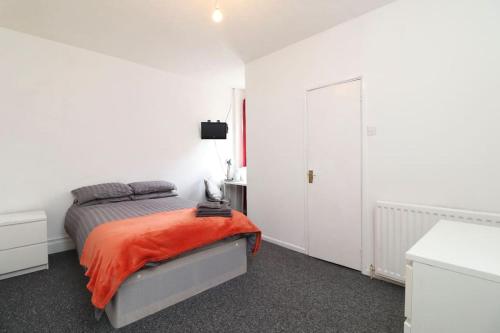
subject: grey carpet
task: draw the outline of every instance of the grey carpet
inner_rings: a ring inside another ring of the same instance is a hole
[[[248,273],[142,320],[123,328],[124,332],[326,332],[403,332],[404,289],[381,281],[371,280],[358,272],[313,258],[264,242],[260,253],[255,257],[249,259]],[[0,332],[103,332],[114,331],[104,315],[99,323],[94,320],[89,294],[85,289],[86,279],[78,263],[75,250],[50,256],[50,270],[25,275],[0,281]]]

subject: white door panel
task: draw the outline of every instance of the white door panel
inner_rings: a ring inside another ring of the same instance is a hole
[[[314,170],[313,184],[308,184],[307,212],[308,216],[309,255],[355,269],[361,270],[361,132],[361,80],[356,80],[309,91],[307,95],[307,158],[308,170]]]

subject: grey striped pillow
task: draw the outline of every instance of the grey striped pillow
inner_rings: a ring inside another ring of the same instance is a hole
[[[139,195],[153,193],[165,192],[169,192],[173,191],[177,189],[176,185],[170,182],[166,181],[145,181],[141,182],[135,182],[129,184],[133,191],[134,195]]]
[[[79,188],[72,191],[71,192],[75,198],[74,204],[81,205],[91,201],[98,200],[110,199],[115,198],[121,198],[131,196],[133,193],[132,189],[127,184],[119,183],[105,183],[101,184],[93,185]]]
[[[167,192],[163,192],[153,193],[146,194],[132,195],[132,200],[140,200],[153,199],[169,197],[178,196],[177,192],[175,191],[171,191]]]
[[[81,207],[96,205],[113,203],[127,201],[131,201],[133,198],[133,194],[131,197],[130,195],[128,196],[119,197],[115,198],[101,199],[93,200],[86,202],[82,204],[78,204],[78,206],[83,206]]]

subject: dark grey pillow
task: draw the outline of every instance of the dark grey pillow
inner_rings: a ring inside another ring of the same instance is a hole
[[[80,206],[88,206],[104,204],[120,202],[127,201],[131,201],[133,196],[134,195],[130,195],[128,196],[120,197],[116,198],[100,199],[89,201],[82,204],[77,204]]]
[[[91,201],[105,199],[126,197],[132,195],[133,193],[132,189],[127,184],[119,183],[103,183],[105,184],[100,184],[82,187],[71,191],[75,198],[75,204],[80,205]]]
[[[169,192],[149,193],[148,194],[132,195],[132,199],[135,200],[141,200],[152,199],[169,197],[178,196],[177,192],[175,191],[169,191]]]
[[[164,192],[168,192],[176,190],[178,188],[173,183],[166,181],[145,181],[141,182],[137,182],[131,183],[129,185],[132,189],[134,194],[136,195],[153,193]]]

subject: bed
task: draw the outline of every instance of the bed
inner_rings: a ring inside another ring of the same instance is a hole
[[[190,251],[169,260],[149,263],[128,277],[121,285],[105,308],[105,312],[112,326],[116,328],[120,328],[222,283],[246,273],[247,267],[247,253],[255,244],[257,238],[250,235],[236,235]],[[66,215],[65,226],[66,231],[75,244],[79,257],[81,257],[86,241],[94,229],[108,222],[146,216],[157,213],[176,211],[195,207],[195,203],[177,196],[170,196],[161,198],[138,200],[133,200],[85,205],[81,206],[76,204],[70,207]]]

